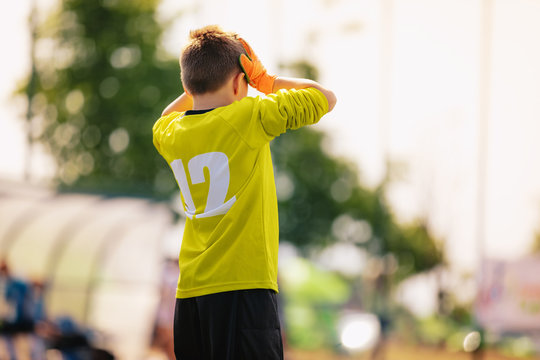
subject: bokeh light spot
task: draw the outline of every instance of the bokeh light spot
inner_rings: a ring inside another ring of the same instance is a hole
[[[277,199],[281,201],[286,201],[290,199],[294,193],[295,188],[294,183],[289,175],[283,172],[280,172],[276,174],[275,180],[276,184]]]
[[[110,62],[113,67],[119,69],[126,68],[130,68],[136,66],[140,62],[141,54],[140,48],[136,45],[132,45],[128,46],[120,47],[113,51],[110,58]]]
[[[330,192],[335,201],[340,202],[344,202],[348,200],[352,194],[352,186],[350,182],[343,178],[341,178],[332,183],[330,188]]]
[[[111,133],[109,137],[109,145],[113,152],[120,153],[126,150],[128,146],[130,141],[130,137],[128,131],[123,128],[118,128]]]
[[[372,236],[372,229],[370,225],[367,221],[354,219],[354,218],[347,214],[342,214],[335,219],[332,224],[332,233],[338,240],[346,242],[360,243],[364,243],[368,241]]]
[[[118,92],[120,88],[120,84],[117,78],[115,77],[108,77],[102,81],[99,87],[99,92],[102,97],[106,99],[108,99],[114,97]]]
[[[94,125],[90,125],[83,131],[82,138],[82,143],[88,148],[92,148],[96,146],[100,143],[101,139],[101,132],[98,127]]]
[[[59,175],[61,180],[65,183],[69,185],[73,184],[79,177],[79,169],[78,165],[74,162],[72,161],[68,161],[61,169]]]
[[[87,152],[82,152],[84,153],[79,154],[77,158],[77,163],[79,167],[79,172],[84,175],[87,175],[91,173],[94,168],[95,162],[94,163],[94,158],[91,154]]]
[[[68,94],[65,99],[65,106],[67,111],[71,114],[75,114],[79,112],[82,108],[84,104],[85,100],[84,95],[82,91],[78,89],[75,89],[68,93]]]
[[[61,148],[64,147],[72,147],[78,142],[79,130],[77,127],[70,123],[66,123],[58,126],[54,131],[53,138],[57,146]]]
[[[373,347],[377,341],[380,333],[380,325],[378,319],[374,314],[356,314],[345,317],[341,325],[340,338],[341,342],[345,348],[352,352],[359,352],[367,350]]]

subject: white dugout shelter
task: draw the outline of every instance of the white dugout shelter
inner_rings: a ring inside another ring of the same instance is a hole
[[[120,359],[134,359],[141,358],[149,343],[159,301],[159,290],[163,261],[163,241],[172,228],[172,215],[166,205],[141,198],[117,198],[80,194],[60,194],[51,190],[27,185],[0,181],[0,256],[8,261],[12,274],[23,279],[44,281],[47,285],[46,307],[49,318],[68,315],[79,324],[96,330],[103,335],[103,347],[110,350]]]

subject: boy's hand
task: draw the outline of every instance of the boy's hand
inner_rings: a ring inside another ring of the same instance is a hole
[[[239,37],[239,40],[242,44],[248,56],[241,54],[239,60],[240,60],[240,64],[246,76],[248,83],[255,88],[265,94],[272,93],[273,89],[274,81],[277,76],[269,75],[264,67],[252,49],[246,41]]]

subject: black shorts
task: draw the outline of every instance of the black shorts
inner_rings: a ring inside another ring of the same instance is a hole
[[[254,289],[219,293],[197,297],[176,300],[174,324],[174,352],[178,360],[283,360],[283,349],[278,311],[278,303],[276,291],[266,289]]]

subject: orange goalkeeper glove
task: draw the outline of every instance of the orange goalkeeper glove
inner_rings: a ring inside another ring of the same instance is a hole
[[[269,75],[253,50],[246,41],[241,38],[238,39],[242,44],[247,54],[241,54],[239,60],[242,68],[246,76],[248,83],[255,88],[265,94],[272,93],[274,83],[276,76]]]

